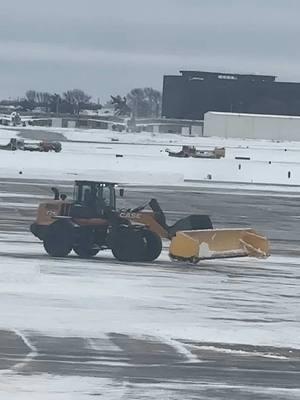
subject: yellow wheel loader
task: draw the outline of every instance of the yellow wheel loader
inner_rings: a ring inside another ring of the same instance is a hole
[[[72,250],[81,257],[86,258],[94,256],[102,249],[110,249],[115,258],[121,261],[134,262],[150,262],[158,258],[162,250],[162,238],[170,240],[169,254],[172,259],[193,262],[197,262],[202,259],[248,256],[265,257],[269,256],[268,242],[266,238],[258,234],[253,229],[214,229],[208,215],[191,215],[178,221],[172,227],[167,224],[165,216],[158,203],[155,199],[144,205],[136,208],[125,210],[116,210],[116,184],[111,182],[75,181],[73,200],[68,200],[64,194],[60,194],[57,188],[52,188],[55,198],[39,205],[36,221],[30,227],[32,233],[41,240],[47,253],[51,256],[63,257],[68,255]],[[148,205],[151,210],[146,210]]]

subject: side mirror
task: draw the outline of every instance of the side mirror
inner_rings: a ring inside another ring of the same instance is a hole
[[[120,197],[124,197],[125,192],[124,188],[121,188],[119,191],[119,193]]]

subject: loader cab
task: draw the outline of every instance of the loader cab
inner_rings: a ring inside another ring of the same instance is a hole
[[[114,211],[116,208],[115,183],[109,182],[82,181],[75,181],[74,192],[73,199],[75,204],[83,207],[88,210],[94,215],[103,215],[106,210]]]

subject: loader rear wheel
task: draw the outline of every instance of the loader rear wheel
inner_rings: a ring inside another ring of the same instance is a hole
[[[93,257],[97,255],[99,251],[99,249],[90,248],[79,245],[73,247],[74,252],[81,258],[89,258]]]
[[[144,256],[143,261],[151,262],[158,258],[160,256],[162,249],[162,241],[159,235],[149,230],[144,230],[143,232],[143,236],[146,241],[145,255]]]
[[[72,248],[73,234],[73,230],[72,226],[67,223],[63,223],[58,221],[50,225],[45,235],[43,243],[44,247],[46,251],[50,256],[57,257],[65,257],[71,252]]]
[[[116,259],[120,261],[131,262],[143,261],[145,250],[145,243],[143,239],[143,235],[141,231],[137,231],[129,229],[122,229],[115,233],[112,243],[111,247],[112,253]]]

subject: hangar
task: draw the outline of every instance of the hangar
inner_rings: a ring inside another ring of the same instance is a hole
[[[195,120],[203,120],[206,112],[211,111],[241,113],[287,115],[300,116],[300,83],[276,81],[276,76],[270,75],[249,75],[232,73],[195,71],[180,71],[180,75],[164,75],[163,90],[162,116],[166,118],[188,119]]]

